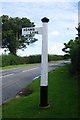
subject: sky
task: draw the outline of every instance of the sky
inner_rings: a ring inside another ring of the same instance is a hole
[[[55,54],[62,55],[65,53],[61,51],[64,46],[63,42],[64,43],[66,43],[71,39],[75,39],[77,32],[75,28],[76,27],[78,26],[78,21],[79,17],[78,12],[78,4],[79,0],[67,0],[67,3],[66,0],[57,0],[53,2],[53,0],[34,0],[14,0],[14,2],[11,1],[13,0],[7,0],[7,3],[6,0],[1,0],[0,5],[2,8],[2,10],[0,10],[0,16],[4,14],[5,15],[7,15],[11,17],[18,17],[22,18],[23,17],[27,17],[32,23],[33,21],[37,28],[38,27],[42,27],[42,23],[41,20],[44,16],[45,17],[49,18],[48,29],[48,54]],[[21,56],[25,56],[32,55],[41,54],[42,48],[42,35],[35,35],[35,36],[38,40],[38,41],[34,43],[27,47],[24,51],[20,50],[17,51],[17,54]],[[2,49],[1,51],[3,51]]]

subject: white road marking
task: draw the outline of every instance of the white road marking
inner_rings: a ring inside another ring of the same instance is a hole
[[[40,77],[42,75],[38,75],[40,76],[36,76],[35,78],[32,79],[34,80]]]
[[[22,71],[22,72],[26,72],[31,71],[35,69],[38,69],[40,67],[38,67],[31,69]]]
[[[19,80],[15,81],[8,82],[10,83],[8,85],[5,83],[2,84],[3,88],[10,86],[10,85],[18,82]],[[22,71],[22,72],[26,72],[31,71],[35,69],[38,69],[40,67],[38,67],[31,69]],[[14,74],[9,74],[4,76],[0,76],[0,78],[10,76],[15,74],[13,73]]]
[[[40,67],[38,67],[31,69],[22,71],[22,72],[26,72],[34,70],[34,69],[38,69]],[[14,75],[14,73],[6,75],[3,76],[0,76],[0,78],[8,77],[9,76]]]
[[[0,78],[9,77],[7,76],[15,75],[13,74],[7,74],[9,75],[0,76]]]

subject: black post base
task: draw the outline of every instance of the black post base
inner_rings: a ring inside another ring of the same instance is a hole
[[[40,102],[39,106],[43,108],[44,106],[46,108],[50,106],[48,103],[48,86],[40,86]]]

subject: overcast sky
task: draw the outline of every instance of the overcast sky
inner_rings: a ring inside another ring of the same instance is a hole
[[[33,0],[14,0],[14,2],[11,1],[13,0],[7,0],[7,3],[6,0],[1,0],[2,10],[1,12],[0,10],[0,16],[4,14],[5,15],[7,15],[11,17],[17,17],[17,16],[21,18],[24,17],[26,17],[31,20],[32,23],[33,21],[36,26],[37,27],[41,27],[42,25],[41,19],[46,16],[47,17],[49,18],[48,28],[48,53],[51,54],[65,54],[62,51],[63,46],[64,47],[63,43],[67,42],[71,39],[75,39],[77,32],[75,28],[78,24],[78,1],[80,0],[67,0],[67,3],[66,0],[56,0],[56,2],[52,0]],[[37,35],[34,37],[38,38],[38,41],[31,45],[27,47],[28,48],[23,51],[22,50],[18,50],[17,54],[23,56],[35,54],[41,54],[42,38],[42,36],[41,35]]]

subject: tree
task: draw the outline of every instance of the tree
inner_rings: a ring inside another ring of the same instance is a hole
[[[37,39],[33,37],[33,39],[31,38],[27,38],[26,36],[26,38],[21,36],[22,28],[25,27],[34,27],[35,26],[34,23],[29,20],[30,19],[25,18],[21,18],[17,17],[13,18],[6,15],[4,15],[0,17],[2,20],[2,48],[5,48],[9,50],[11,54],[17,55],[16,54],[17,50],[20,49],[24,49],[28,46],[27,45],[31,44],[36,41],[37,41]]]
[[[65,46],[62,50],[67,53],[70,57],[71,58],[72,72],[75,73],[80,73],[80,38],[79,34],[80,30],[80,25],[79,23],[78,28],[76,28],[78,32],[78,37],[75,38],[75,40],[71,40],[67,43],[64,43]]]
[[[78,35],[77,33],[79,39],[80,37],[80,22],[78,25],[78,28],[75,27],[78,32]]]

